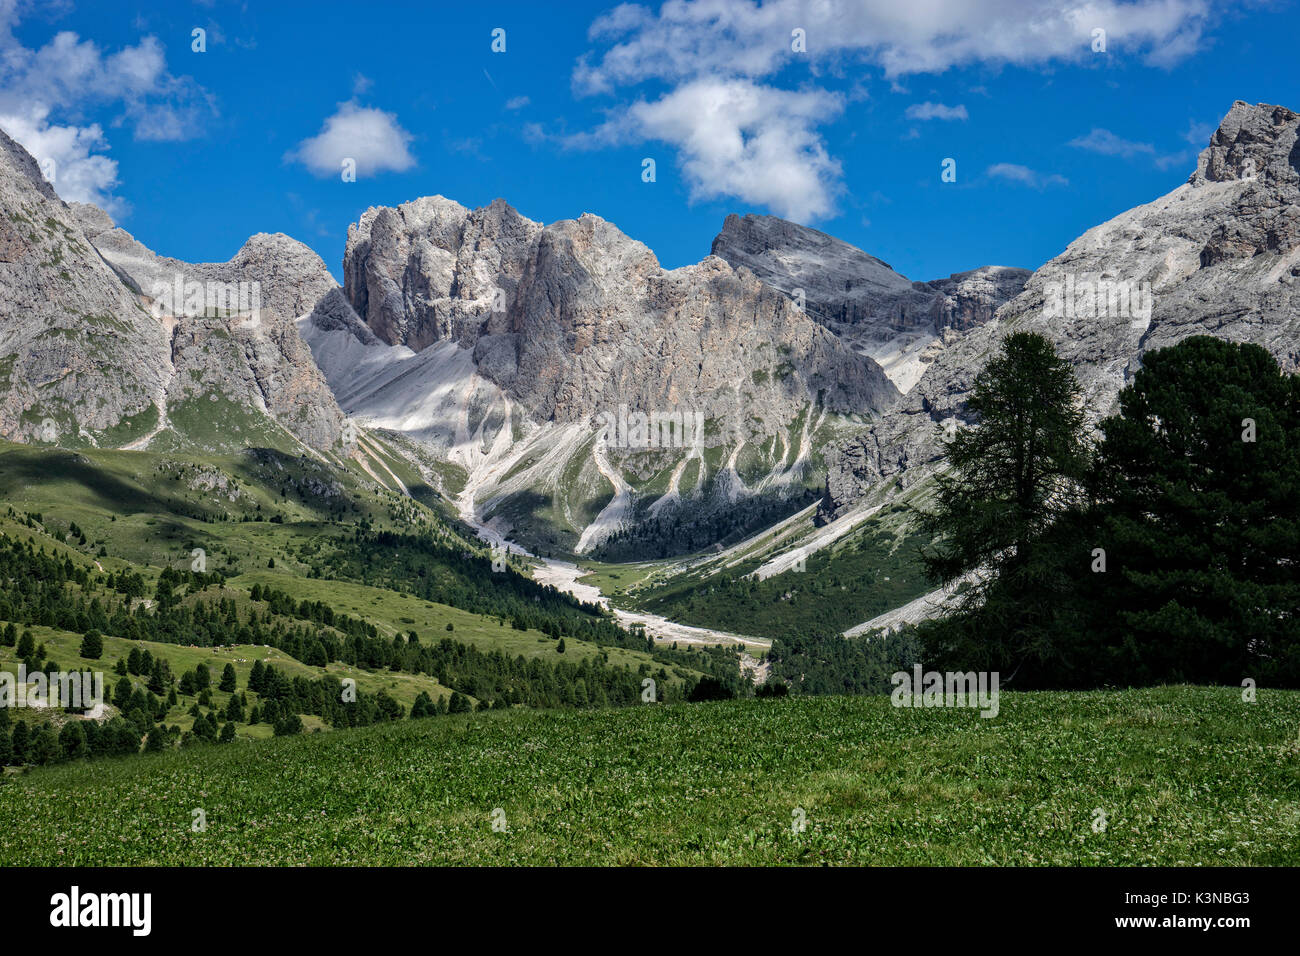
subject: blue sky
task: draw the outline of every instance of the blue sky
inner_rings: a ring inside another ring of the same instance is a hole
[[[688,0],[664,5],[410,2],[70,3],[0,0],[0,125],[53,166],[61,195],[104,203],[124,227],[157,252],[190,261],[225,260],[255,231],[286,232],[315,248],[338,276],[348,225],[366,208],[439,193],[473,207],[502,196],[523,214],[543,223],[595,212],[651,247],[668,268],[700,260],[729,212],[769,212],[804,222],[860,246],[916,280],[993,263],[1035,268],[1091,226],[1177,186],[1234,98],[1300,108],[1295,48],[1300,22],[1294,2],[1217,4],[1207,0],[911,2]],[[356,159],[357,181],[342,181],[341,158]],[[945,158],[956,159],[956,183],[940,181]],[[205,30],[206,51],[193,51],[193,29]],[[655,182],[642,182],[646,158],[655,160]],[[491,49],[497,28],[504,30],[505,52]],[[1094,51],[1097,29],[1105,30],[1105,51]]]

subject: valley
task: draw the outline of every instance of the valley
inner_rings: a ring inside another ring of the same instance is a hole
[[[0,131],[0,671],[97,670],[108,679],[103,712],[50,705],[0,708],[0,826],[33,836],[36,852],[0,840],[0,861],[97,865],[566,863],[683,864],[1185,865],[1294,863],[1296,693],[1292,561],[1300,287],[1300,115],[1279,106],[1235,102],[1181,186],[1092,228],[1035,271],[989,264],[920,282],[830,234],[774,216],[728,214],[705,257],[675,268],[600,215],[535,222],[501,199],[475,209],[438,194],[363,210],[348,227],[339,283],[312,249],[285,234],[253,233],[227,261],[190,263],[152,251],[94,205],[62,202],[23,147]],[[957,675],[1005,671],[1007,697],[996,717],[890,706],[891,680],[924,660]],[[1122,282],[1144,291],[1140,324],[1072,291]],[[1232,522],[1196,511],[1188,487],[1208,484]],[[184,302],[187,289],[236,289],[234,303]],[[195,805],[209,812],[207,836],[193,840],[185,825]],[[1116,820],[1103,837],[1088,822],[1099,806]]]

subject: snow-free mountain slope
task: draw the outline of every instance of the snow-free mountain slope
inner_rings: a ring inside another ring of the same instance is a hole
[[[809,315],[836,333],[845,343],[878,362],[901,392],[910,391],[937,354],[967,331],[990,320],[997,308],[1021,291],[1030,271],[1002,266],[986,266],[930,282],[912,282],[872,255],[822,232],[771,216],[729,214],[712,246],[713,253],[736,267],[749,269],[765,283],[800,302]]]

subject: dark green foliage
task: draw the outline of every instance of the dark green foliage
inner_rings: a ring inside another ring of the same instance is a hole
[[[414,719],[435,716],[437,715],[437,709],[429,694],[422,690],[417,696],[412,706],[410,717]]]
[[[1120,413],[1102,424],[1098,546],[1106,549],[1109,568],[1097,583],[1107,611],[1092,618],[1111,654],[1111,667],[1133,674],[1135,683],[1158,679],[1238,682],[1245,677],[1296,687],[1300,678],[1300,379],[1282,374],[1270,354],[1259,346],[1195,337],[1147,356],[1132,385],[1120,395]]]
[[[870,634],[847,638],[838,633],[789,639],[781,638],[774,641],[768,656],[771,667],[770,681],[778,681],[792,692],[802,694],[866,694],[887,693],[891,690],[890,675],[901,670],[909,670],[918,659],[919,647],[912,631],[905,630],[894,634]]]
[[[1003,683],[1034,687],[1082,687],[1180,682],[1240,684],[1245,677],[1273,685],[1300,686],[1300,384],[1282,373],[1265,349],[1199,336],[1147,354],[1132,384],[1121,392],[1119,413],[1103,422],[1096,464],[1088,479],[1089,500],[1075,503],[1049,526],[1031,532],[1027,559],[991,578],[979,604],[958,615],[922,626],[927,662],[936,666],[1003,671]]]
[[[723,682],[713,677],[704,677],[692,689],[687,700],[694,702],[712,701],[733,699],[736,695],[735,688],[729,686]]]
[[[302,722],[299,716],[293,713],[289,713],[284,715],[275,721],[273,728],[275,736],[291,736],[301,733],[303,728]]]
[[[103,652],[103,644],[102,637],[97,630],[91,629],[85,633],[81,643],[79,653],[81,657],[94,660],[100,659]]]
[[[1077,498],[1088,460],[1082,437],[1083,417],[1079,406],[1080,390],[1069,363],[1057,356],[1051,341],[1036,333],[1016,332],[1004,338],[1001,350],[977,377],[966,407],[976,419],[975,427],[959,428],[943,448],[951,470],[936,475],[936,509],[920,514],[922,528],[938,540],[922,553],[928,573],[940,583],[950,584],[979,569],[1003,576],[1020,574],[1031,561],[1034,542]],[[983,592],[978,582],[971,589],[972,597]]]

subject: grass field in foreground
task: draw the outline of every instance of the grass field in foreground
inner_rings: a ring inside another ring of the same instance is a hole
[[[893,708],[888,698],[789,698],[599,711],[491,712],[34,770],[0,784],[0,862],[7,865],[178,864],[908,864],[1300,865],[1300,692],[1261,691],[1253,704],[1232,688],[1170,687],[1124,692],[1002,694],[1000,716],[984,720],[974,710]],[[207,831],[190,832],[194,808],[206,811]],[[506,832],[492,830],[495,808],[503,810]],[[807,814],[804,832],[793,832],[796,808]]]

